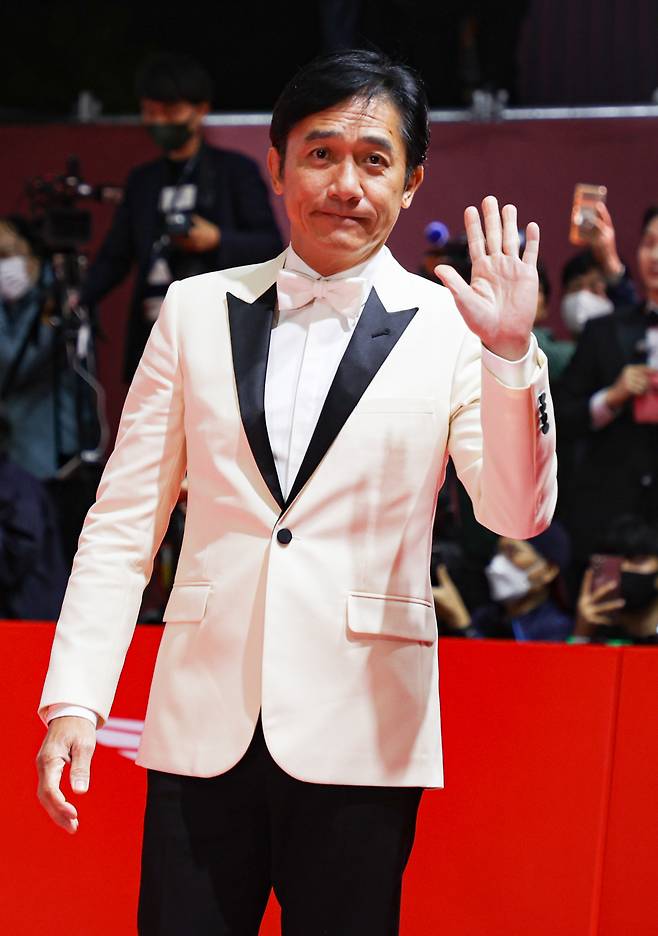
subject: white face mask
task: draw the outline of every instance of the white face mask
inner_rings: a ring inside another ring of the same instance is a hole
[[[535,564],[528,569],[519,569],[505,554],[497,553],[485,569],[485,573],[493,601],[502,602],[522,598],[530,592],[532,586],[529,575],[540,564]]]
[[[30,289],[32,284],[30,277],[26,258],[22,256],[13,256],[8,258],[0,259],[0,299],[12,302],[24,296]]]
[[[588,290],[584,289],[565,295],[561,303],[561,313],[564,323],[572,334],[579,334],[589,319],[597,318],[610,313],[614,310],[614,306],[609,298],[600,296]]]

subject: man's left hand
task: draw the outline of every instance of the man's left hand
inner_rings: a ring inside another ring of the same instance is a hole
[[[174,243],[181,249],[188,252],[206,252],[215,249],[219,245],[221,233],[218,226],[198,215],[194,214],[192,217],[192,226],[187,235],[174,238]]]
[[[470,330],[476,334],[490,351],[509,360],[518,360],[527,353],[536,312],[538,293],[537,261],[539,244],[539,227],[534,221],[527,225],[526,242],[522,259],[519,255],[520,248],[516,206],[507,204],[502,208],[502,222],[497,200],[494,196],[487,196],[482,203],[485,234],[483,232],[478,209],[472,206],[466,209],[464,219],[472,265],[471,286],[449,265],[437,265],[435,272],[452,294],[460,312]]]

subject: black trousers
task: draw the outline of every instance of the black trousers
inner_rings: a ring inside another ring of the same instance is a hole
[[[277,766],[266,748],[260,721],[247,753],[235,767],[218,777],[197,779],[149,770],[138,921],[140,936],[257,936],[271,887],[282,906],[282,936],[394,936],[398,935],[402,877],[413,843],[421,789],[310,784],[292,778]]]

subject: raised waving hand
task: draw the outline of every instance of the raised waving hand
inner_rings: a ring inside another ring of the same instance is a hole
[[[538,292],[537,262],[539,245],[539,226],[533,221],[527,225],[525,247],[521,258],[516,206],[507,204],[500,212],[496,197],[488,196],[482,201],[483,229],[478,209],[473,206],[468,207],[464,214],[465,226],[472,263],[472,272],[470,285],[450,266],[441,264],[436,267],[435,272],[452,294],[458,308],[470,330],[480,337],[483,344],[494,353],[510,360],[519,360],[527,352],[536,312]]]

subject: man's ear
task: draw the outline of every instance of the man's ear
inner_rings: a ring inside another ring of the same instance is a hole
[[[413,170],[405,187],[401,202],[402,208],[409,208],[412,202],[415,193],[422,183],[424,178],[424,167],[420,165]]]
[[[200,128],[205,118],[210,112],[210,102],[201,102],[193,105],[194,118],[193,119],[193,125],[196,129]]]
[[[273,190],[278,195],[283,195],[282,166],[281,157],[278,150],[272,146],[268,149],[267,158],[267,165]]]

